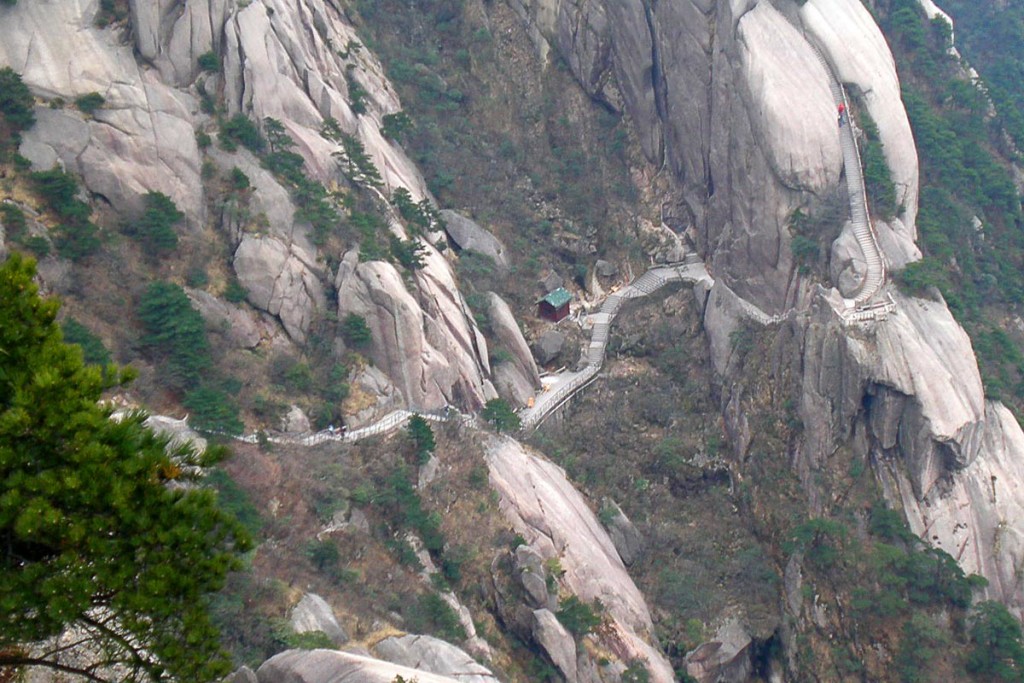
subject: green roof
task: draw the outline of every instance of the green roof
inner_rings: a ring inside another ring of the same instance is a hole
[[[560,287],[548,293],[541,301],[545,302],[557,309],[569,302],[572,298],[571,293],[562,287]]]

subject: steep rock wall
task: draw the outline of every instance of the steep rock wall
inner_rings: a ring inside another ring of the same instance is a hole
[[[141,209],[141,196],[150,190],[166,193],[184,211],[192,227],[204,225],[206,198],[200,174],[203,159],[195,139],[196,129],[211,122],[199,111],[197,81],[209,93],[222,90],[230,113],[241,112],[259,122],[268,116],[279,119],[305,161],[307,172],[328,185],[338,180],[337,143],[319,134],[324,118],[335,118],[344,132],[359,139],[382,175],[382,199],[403,186],[416,202],[427,197],[426,182],[402,150],[379,133],[383,116],[402,108],[377,59],[364,47],[336,4],[322,0],[262,0],[236,5],[225,0],[129,2],[131,29],[94,27],[98,4],[84,0],[61,2],[26,2],[0,7],[0,64],[11,64],[38,97],[70,99],[97,90],[107,101],[90,119],[74,110],[38,108],[38,123],[25,134],[24,152],[45,168],[59,160],[67,170],[80,174],[88,191],[109,201],[113,208],[130,216]],[[409,302],[408,321],[434,353],[403,353],[410,347],[374,349],[391,360],[384,368],[410,405],[426,410],[450,402],[473,409],[495,395],[489,380],[486,345],[459,292],[449,263],[429,245],[426,263],[414,276],[415,286],[399,277],[388,279],[389,297]],[[251,208],[267,215],[271,236],[246,235],[226,210],[219,218],[235,251],[232,263],[252,305],[277,317],[293,342],[303,344],[312,321],[326,314],[331,278],[309,236],[309,224],[298,222],[288,192],[244,150],[232,155],[212,149],[211,158],[223,169],[242,167],[258,191]],[[222,74],[201,74],[196,60],[209,50],[221,55]],[[350,82],[358,82],[365,91],[362,114],[353,111]],[[392,217],[391,231],[404,237],[401,227]],[[381,331],[387,323],[373,320],[371,326]],[[385,315],[380,308],[366,308],[366,313]]]
[[[488,442],[486,456],[491,485],[501,496],[500,507],[514,528],[547,559],[557,559],[565,573],[562,579],[572,592],[587,603],[599,598],[606,609],[608,620],[600,636],[602,644],[626,662],[637,658],[645,660],[653,682],[666,683],[674,680],[672,668],[653,642],[653,624],[644,598],[628,574],[607,532],[560,467],[534,454],[510,437],[495,437]]]
[[[585,89],[631,115],[647,158],[672,170],[682,201],[666,207],[666,219],[678,230],[694,227],[701,248],[721,278],[740,295],[754,301],[770,313],[781,312],[795,297],[799,282],[794,276],[787,223],[792,211],[837,186],[841,161],[826,71],[795,25],[768,2],[696,0],[668,3],[615,2],[588,3],[550,0],[518,4],[531,27],[564,55]]]

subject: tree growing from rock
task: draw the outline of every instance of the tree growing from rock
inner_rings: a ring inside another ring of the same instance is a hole
[[[33,282],[34,263],[15,254],[0,269],[0,680],[32,667],[67,672],[89,681],[210,681],[231,670],[208,614],[205,597],[220,588],[228,571],[238,567],[237,554],[250,544],[238,522],[216,508],[214,492],[197,486],[200,469],[225,455],[222,448],[199,453],[191,444],[175,445],[143,426],[144,413],[131,413],[119,420],[111,420],[111,409],[98,404],[104,389],[129,381],[131,373],[119,371],[104,375],[99,367],[84,365],[80,348],[64,343],[55,320],[59,303],[41,299]]]
[[[497,432],[503,432],[518,431],[521,427],[521,422],[519,417],[505,400],[499,398],[495,398],[488,401],[481,412],[481,417],[488,422],[492,424]]]
[[[436,442],[433,431],[429,423],[422,417],[418,415],[413,415],[409,421],[407,429],[408,435],[413,444],[417,460],[421,464],[425,463],[429,459],[430,455],[436,448]]]

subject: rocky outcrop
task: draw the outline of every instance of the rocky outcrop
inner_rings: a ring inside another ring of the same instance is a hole
[[[750,647],[752,643],[751,637],[736,619],[728,619],[717,631],[714,638],[687,655],[686,660],[686,672],[700,683],[741,683],[750,679],[752,668]]]
[[[248,349],[256,347],[261,342],[261,335],[260,328],[250,315],[238,307],[224,302],[207,292],[200,290],[186,289],[186,293],[209,327],[216,330],[222,330],[230,341],[239,348]]]
[[[547,330],[536,341],[534,347],[534,352],[538,362],[542,365],[547,365],[559,357],[565,344],[566,339],[566,335],[556,330]]]
[[[157,68],[164,82],[178,86],[188,86],[199,72],[197,57],[208,52],[218,52],[221,46],[222,27],[226,18],[229,4],[226,0],[204,0],[200,2],[185,2],[181,0],[129,0],[129,5],[136,48],[143,59]]]
[[[674,680],[672,668],[654,643],[652,622],[645,601],[626,571],[611,540],[583,498],[567,479],[562,469],[534,454],[510,437],[492,437],[487,443],[486,457],[491,484],[501,497],[500,508],[515,530],[546,559],[557,559],[565,573],[561,580],[569,591],[588,603],[598,598],[606,608],[605,622],[599,637],[601,645],[624,662],[646,660],[652,681],[660,683]]]
[[[791,212],[838,186],[841,156],[826,71],[793,16],[787,17],[770,2],[696,0],[668,3],[550,1],[520,4],[520,13],[540,35],[563,54],[579,81],[592,95],[626,111],[633,120],[646,155],[656,165],[664,160],[672,172],[681,202],[667,202],[666,221],[678,231],[693,227],[701,248],[714,262],[716,277],[772,314],[780,312],[793,295],[792,262],[787,224]]]
[[[945,469],[941,484],[919,496],[912,477],[900,463],[892,460],[884,461],[880,467],[888,498],[904,508],[912,530],[928,542],[952,555],[966,572],[984,576],[990,582],[983,590],[985,597],[1005,602],[1019,618],[1024,612],[1024,589],[1020,577],[1020,567],[1024,566],[1024,535],[1018,522],[1024,512],[1024,434],[1016,420],[1005,406],[989,400],[985,407],[984,419],[971,439],[961,445],[969,451],[959,454],[964,466]]]
[[[262,664],[257,671],[258,683],[323,683],[327,681],[343,681],[347,683],[393,683],[397,676],[420,683],[458,683],[458,679],[419,670],[352,653],[318,649],[320,650],[289,650],[276,655]]]
[[[374,654],[385,661],[422,671],[445,676],[462,683],[497,683],[498,679],[485,667],[479,664],[463,650],[442,640],[430,636],[409,634],[404,636],[384,638],[373,647]]]
[[[401,392],[409,405],[421,410],[439,409],[448,404],[476,408],[495,396],[494,388],[484,374],[488,369],[486,343],[466,314],[465,304],[452,282],[444,280],[450,273],[444,265],[434,265],[434,273],[417,273],[420,298],[416,297],[407,289],[400,273],[391,264],[380,262],[359,262],[356,252],[349,252],[342,260],[337,277],[339,320],[353,313],[365,317],[372,334],[372,340],[367,351],[376,366],[382,369]]]
[[[292,609],[290,616],[291,626],[296,633],[321,632],[325,634],[337,645],[343,644],[349,640],[348,636],[337,620],[332,609],[323,598],[316,594],[306,593],[302,598]]]
[[[624,564],[630,567],[639,559],[643,549],[643,539],[637,528],[614,501],[607,499],[603,503],[603,514],[607,513],[608,520],[606,524],[610,538]]]
[[[0,63],[16,69],[36,95],[47,99],[62,98],[69,102],[81,95],[99,91],[106,103],[89,119],[69,108],[61,110],[38,109],[36,125],[24,133],[23,139],[37,159],[45,148],[68,169],[81,175],[89,191],[106,199],[127,216],[141,209],[140,195],[155,190],[170,196],[195,225],[201,222],[204,210],[199,151],[195,140],[193,112],[197,109],[192,97],[167,85],[137,63],[130,46],[120,42],[112,30],[95,28],[93,22],[99,4],[85,0],[50,3],[19,3],[0,7]]]
[[[802,413],[806,437],[797,466],[815,499],[812,470],[821,465],[818,454],[831,453],[839,444],[848,443],[863,457],[872,456],[889,502],[905,511],[913,531],[930,543],[949,552],[968,573],[979,573],[989,579],[988,596],[1006,603],[1019,614],[1024,606],[1024,593],[1016,572],[1024,560],[1024,540],[1011,523],[1024,507],[1020,486],[1023,479],[1024,434],[1005,406],[986,401],[970,341],[942,302],[896,296],[897,309],[886,321],[852,334],[830,320],[831,310],[809,323],[805,335]]]
[[[515,318],[507,303],[492,291],[488,296],[488,316],[494,339],[510,356],[510,360],[498,363],[494,369],[495,385],[499,393],[508,398],[518,405],[525,405],[527,401],[541,386],[539,374],[537,366]]]
[[[278,317],[290,337],[297,343],[304,343],[309,327],[317,315],[326,310],[326,296],[318,274],[315,257],[296,244],[289,245],[275,238],[245,235],[234,254],[234,267],[240,283],[246,289],[248,301],[257,308]]]
[[[452,210],[442,210],[441,215],[447,232],[452,241],[461,249],[477,252],[491,258],[501,272],[507,273],[510,265],[505,247],[495,236],[474,221]]]
[[[558,620],[554,613],[546,609],[540,609],[533,612],[533,621],[532,636],[567,680],[573,682],[577,681],[577,668],[576,645],[573,637]]]
[[[866,7],[858,0],[808,0],[800,9],[801,20],[816,42],[823,50],[840,80],[854,86],[877,125],[887,164],[897,189],[897,205],[902,206],[898,228],[911,242],[916,238],[915,225],[918,201],[919,173],[916,150],[907,115],[902,103],[900,86],[893,59],[883,35]]]

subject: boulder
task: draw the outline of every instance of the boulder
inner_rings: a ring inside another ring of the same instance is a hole
[[[598,259],[595,264],[594,269],[598,277],[607,278],[615,277],[619,272],[618,267],[614,264],[604,260]]]
[[[517,547],[514,553],[514,566],[529,602],[533,608],[551,608],[551,596],[548,591],[543,557],[532,547],[524,544]]]
[[[395,664],[359,654],[329,650],[318,649],[314,650],[288,650],[278,654],[263,663],[256,672],[259,683],[324,683],[328,681],[343,681],[347,683],[393,683],[397,676],[420,683],[458,683],[458,679]]]
[[[628,574],[610,538],[582,496],[567,479],[564,470],[535,454],[510,437],[490,437],[485,444],[490,483],[500,497],[499,507],[514,529],[545,559],[558,558],[564,573],[560,583],[586,603],[598,599],[605,605],[607,618],[598,645],[607,648],[623,661],[646,659],[651,682],[668,683],[674,680],[672,668],[657,646],[644,640],[654,631],[651,617],[642,595]]]
[[[867,273],[867,267],[863,252],[858,243],[851,223],[847,220],[840,235],[831,245],[830,270],[830,276],[832,281],[844,297],[853,298],[857,293]]]
[[[309,237],[310,227],[308,223],[296,222],[295,217],[296,210],[289,191],[268,171],[250,151],[244,148],[229,153],[216,146],[207,149],[211,159],[216,164],[222,175],[227,175],[236,168],[247,176],[251,190],[246,196],[247,210],[244,214],[231,205],[225,205],[220,222],[227,231],[232,243],[237,246],[241,242],[245,230],[252,230],[251,226],[242,223],[241,215],[246,215],[248,221],[259,225],[259,229],[286,244],[294,244],[309,254],[316,254],[316,248]]]
[[[576,644],[573,637],[557,619],[557,617],[547,608],[533,611],[533,621],[532,636],[555,665],[562,673],[567,681],[577,681],[577,672]]]
[[[493,373],[493,383],[499,395],[516,407],[525,406],[531,397],[535,396],[537,390],[530,377],[525,374],[520,366],[513,362],[503,361],[494,366]]]
[[[243,666],[224,679],[223,683],[259,683],[258,679],[255,672],[247,666]]]
[[[554,272],[551,272],[540,281],[540,287],[543,293],[548,293],[563,286],[564,282],[563,278]]]
[[[461,249],[483,254],[491,258],[501,273],[507,274],[510,266],[506,249],[502,243],[492,234],[472,220],[454,211],[445,209],[440,212],[450,239]]]
[[[510,308],[504,300],[494,292],[489,292],[488,297],[488,314],[493,335],[498,344],[511,355],[511,360],[500,363],[494,370],[495,384],[499,391],[518,405],[525,405],[529,397],[534,395],[541,385],[538,369],[528,345]]]
[[[701,645],[686,656],[686,672],[700,683],[743,683],[748,680],[752,671],[751,650],[752,639],[737,619],[729,618],[717,631],[714,639]]]
[[[373,649],[374,654],[383,660],[418,670],[449,677],[462,683],[497,683],[498,679],[485,667],[477,663],[471,656],[461,649],[444,641],[430,636],[409,634],[404,636],[386,638],[378,642]]]
[[[534,350],[538,363],[545,365],[555,360],[561,354],[566,338],[564,334],[555,330],[548,330],[542,334],[535,343]]]
[[[365,352],[399,390],[408,405],[420,410],[440,409],[449,404],[475,409],[497,395],[487,378],[486,342],[479,334],[442,258],[433,250],[426,266],[416,273],[422,296],[419,300],[407,289],[402,276],[392,264],[381,262],[359,262],[357,252],[350,252],[343,257],[337,276],[339,320],[353,313],[365,318],[373,338]]]
[[[306,593],[302,598],[292,609],[290,617],[291,626],[296,633],[324,632],[337,646],[346,642],[350,639],[347,634],[337,621],[333,611],[323,598],[316,594]]]
[[[290,337],[299,344],[304,343],[310,325],[315,317],[326,309],[326,297],[316,269],[316,261],[313,255],[295,244],[289,245],[276,238],[245,235],[235,252],[233,264],[240,283],[246,289],[248,301],[257,308],[278,317]]]
[[[349,378],[350,393],[342,405],[345,416],[346,426],[350,429],[357,429],[368,425],[405,405],[402,395],[388,377],[378,368],[368,364]]]
[[[259,326],[245,310],[221,300],[206,291],[186,288],[186,292],[195,307],[201,314],[208,327],[217,330],[223,330],[228,340],[238,348],[247,349],[255,348],[261,342],[261,334]]]
[[[610,511],[609,520],[606,526],[610,537],[621,559],[626,566],[632,566],[639,558],[643,548],[643,539],[640,533],[621,509],[618,504],[606,498],[603,504]]]
[[[281,420],[280,430],[287,434],[302,434],[311,431],[311,424],[309,419],[301,408],[295,405],[291,405],[288,411]]]

